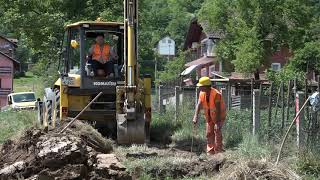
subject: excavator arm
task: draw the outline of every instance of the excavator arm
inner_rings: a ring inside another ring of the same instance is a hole
[[[135,143],[139,144],[144,143],[149,133],[151,118],[151,77],[147,75],[145,76],[143,82],[140,78],[139,67],[137,61],[138,53],[138,40],[137,36],[138,28],[138,0],[124,0],[124,24],[125,28],[124,41],[125,48],[124,52],[125,62],[125,86],[117,86],[117,140],[119,144],[131,144]]]

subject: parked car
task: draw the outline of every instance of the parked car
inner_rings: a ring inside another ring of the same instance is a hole
[[[20,92],[18,93],[12,93],[8,95],[8,103],[9,107],[16,110],[29,109],[36,109],[36,105],[37,101],[35,97],[35,93],[33,92]]]

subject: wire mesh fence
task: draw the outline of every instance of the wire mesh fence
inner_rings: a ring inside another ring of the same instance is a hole
[[[228,111],[237,111],[250,113],[250,118],[242,120],[251,132],[255,131],[270,139],[274,137],[280,138],[295,116],[297,112],[304,102],[313,92],[317,90],[317,87],[306,84],[305,86],[290,81],[287,83],[273,83],[251,86],[250,85],[243,88],[240,86],[233,89],[227,86],[221,86],[217,87],[221,92]],[[194,104],[194,108],[198,102],[199,90],[195,87],[182,87],[178,86],[174,87],[166,86],[160,86],[153,90],[153,110],[158,112],[163,113],[174,108],[176,115],[175,119],[177,119],[179,115],[179,110],[186,102]],[[297,144],[299,146],[314,146],[320,142],[320,132],[317,131],[320,128],[319,113],[313,111],[310,105],[307,105],[303,112],[299,117],[291,134],[296,138]],[[254,91],[259,91],[258,96],[254,97]],[[259,126],[256,126],[255,121],[259,121]],[[236,119],[231,120],[236,122]],[[195,110],[191,108],[190,111]]]

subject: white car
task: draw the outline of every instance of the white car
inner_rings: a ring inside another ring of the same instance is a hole
[[[31,109],[36,109],[36,105],[37,101],[35,97],[35,93],[33,92],[20,92],[18,93],[12,93],[8,95],[8,104],[11,108],[16,110]]]

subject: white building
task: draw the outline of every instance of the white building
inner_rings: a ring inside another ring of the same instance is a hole
[[[169,37],[164,37],[166,38],[161,39],[158,44],[158,51],[159,55],[168,56],[175,56],[175,41]]]

